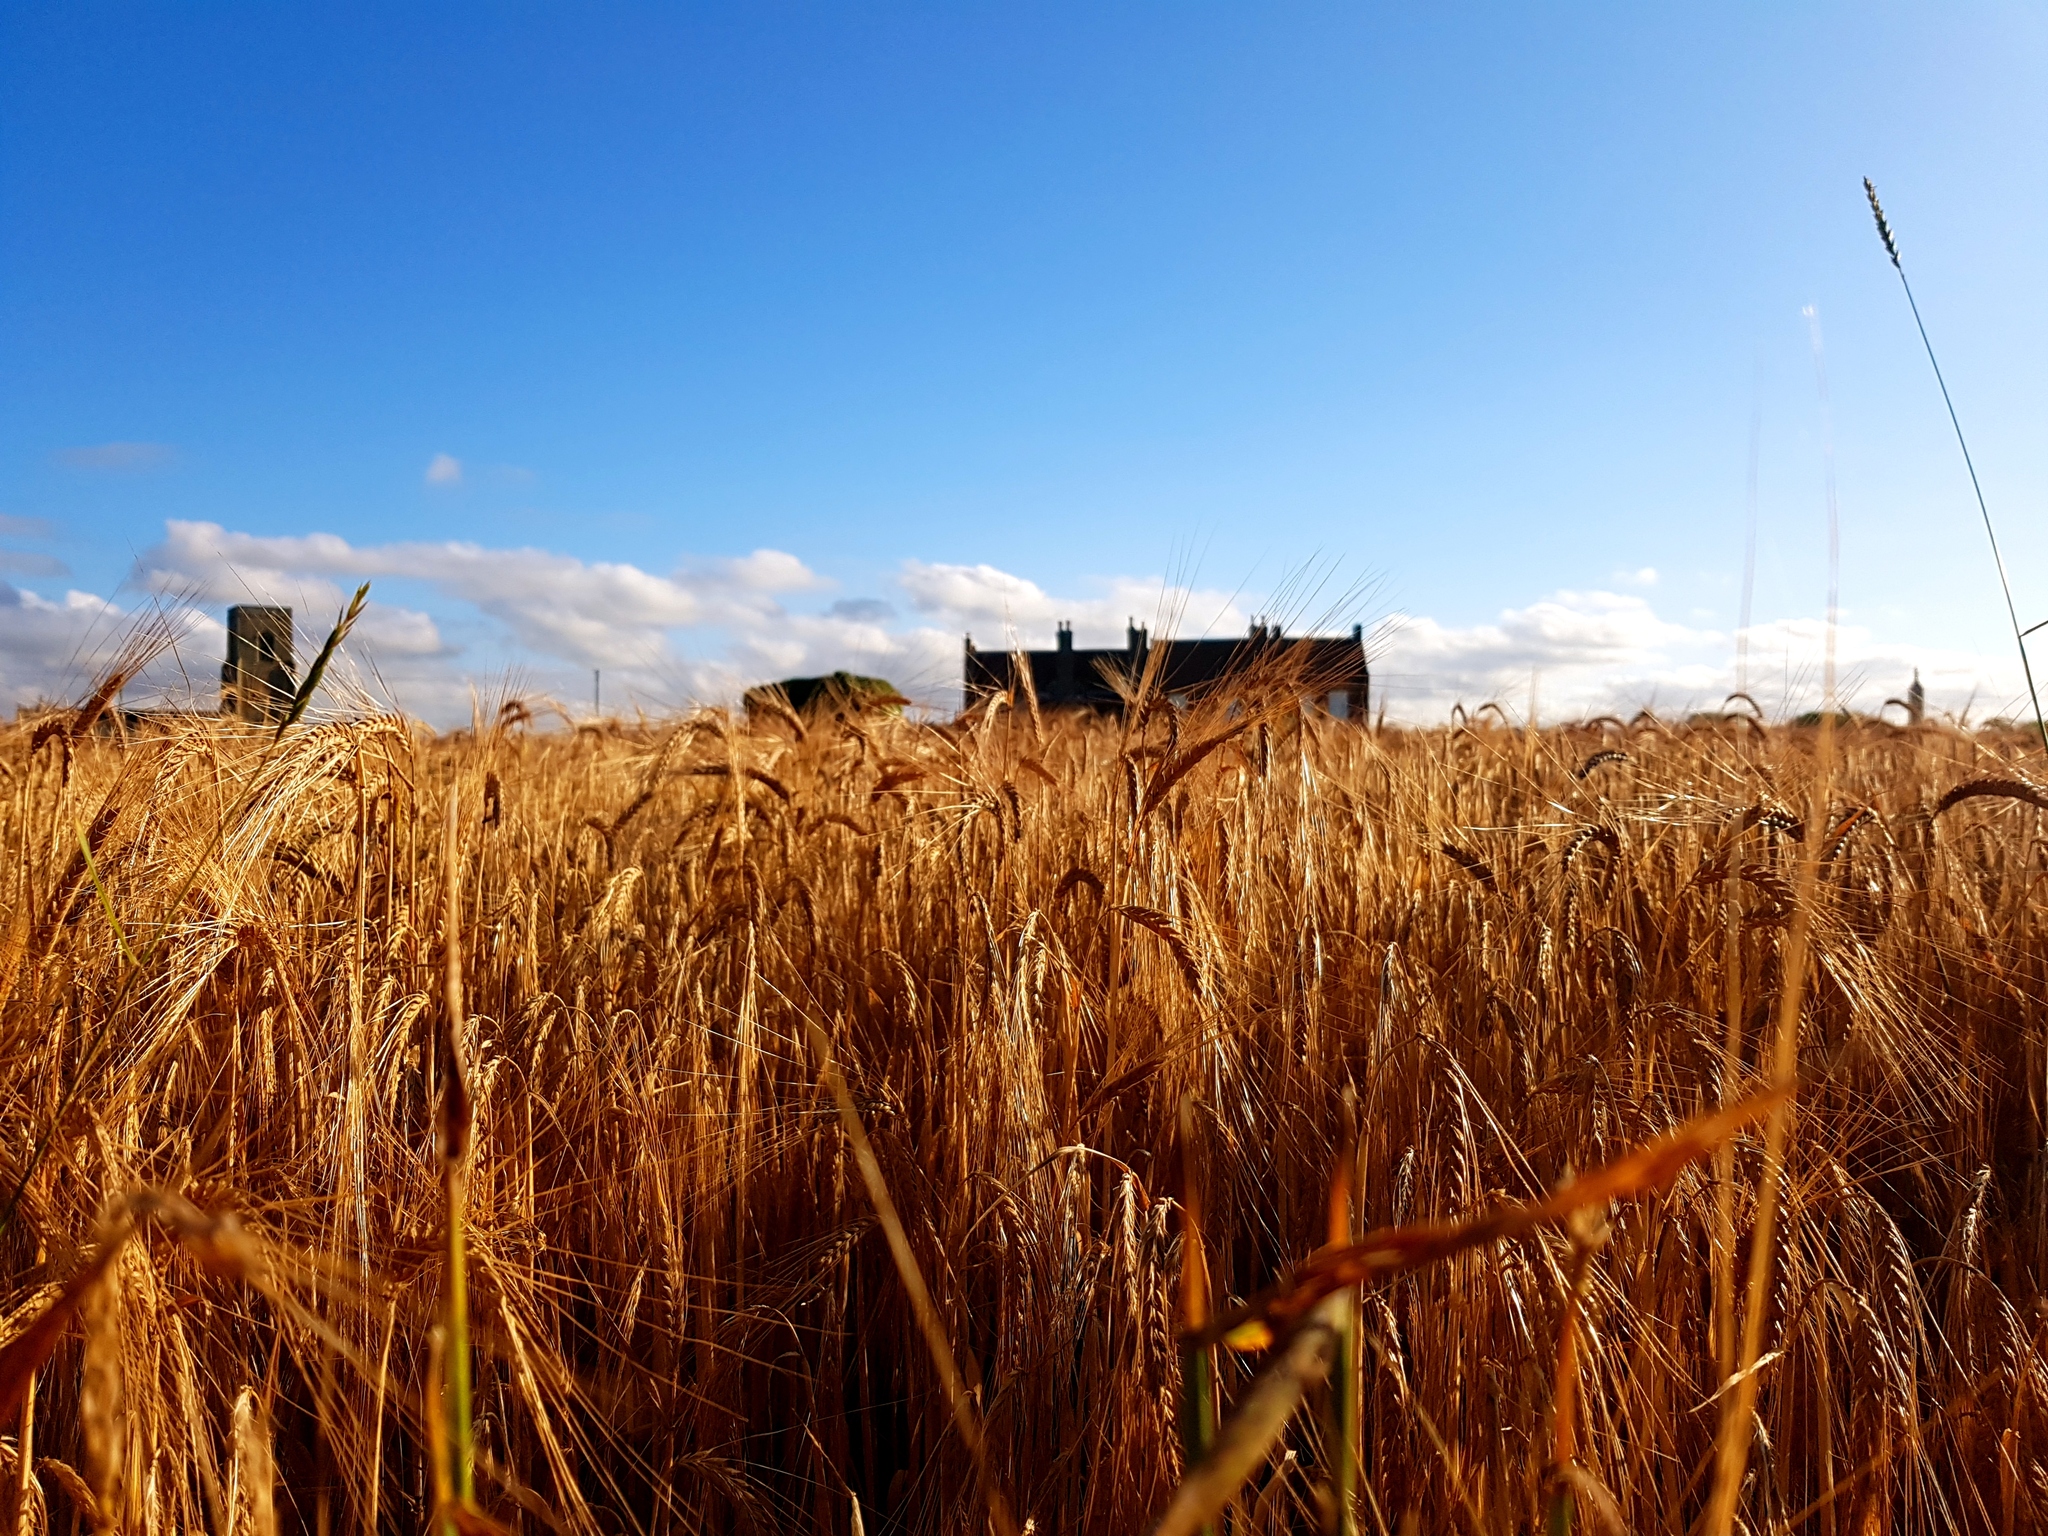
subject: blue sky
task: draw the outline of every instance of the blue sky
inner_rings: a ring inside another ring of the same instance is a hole
[[[1392,623],[1382,647],[1397,714],[1538,691],[1546,710],[1715,702],[1732,682],[1752,413],[1761,413],[1754,669],[1784,701],[1810,686],[1825,585],[1824,466],[1831,437],[1843,528],[1844,660],[1869,705],[1925,667],[1938,700],[2006,708],[2018,683],[1974,504],[1901,295],[1872,235],[1858,179],[1878,179],[1963,415],[2029,622],[2048,615],[2048,300],[2039,277],[2048,240],[2048,13],[2037,6],[1069,7],[110,7],[71,5],[0,12],[0,689],[15,701],[76,687],[106,635],[155,594],[193,598],[192,670],[217,656],[220,606],[239,595],[293,600],[313,628],[364,575],[379,601],[360,650],[401,702],[440,718],[467,713],[467,682],[503,674],[580,699],[593,663],[615,675],[614,696],[676,703],[780,672],[854,663],[943,696],[963,630],[1045,644],[1056,616],[1106,634],[1129,613],[1227,629],[1257,610]],[[1830,407],[1822,412],[1806,305],[1823,331]]]

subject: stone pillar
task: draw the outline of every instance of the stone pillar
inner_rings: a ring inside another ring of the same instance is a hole
[[[1369,664],[1364,649],[1362,624],[1354,624],[1351,641],[1357,649],[1357,669],[1354,681],[1348,690],[1347,715],[1349,719],[1363,726],[1369,726],[1371,694]]]
[[[288,607],[265,605],[240,605],[229,609],[226,659],[222,669],[221,713],[256,726],[277,725],[285,719],[295,692],[292,610]]]

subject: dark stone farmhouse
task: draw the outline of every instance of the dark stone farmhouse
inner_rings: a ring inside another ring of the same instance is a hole
[[[1306,700],[1337,717],[1365,721],[1370,709],[1370,674],[1360,625],[1347,638],[1285,637],[1278,625],[1254,624],[1244,639],[1152,640],[1146,627],[1130,624],[1123,649],[1075,649],[1070,623],[1059,624],[1055,649],[1017,652],[978,650],[969,635],[964,648],[964,685],[968,704],[987,694],[1012,690],[1022,683],[1021,668],[1027,666],[1040,709],[1077,708],[1103,712],[1120,712],[1123,703],[1110,677],[1137,678],[1156,655],[1160,691],[1172,699],[1208,690],[1259,662],[1282,659],[1300,680]]]

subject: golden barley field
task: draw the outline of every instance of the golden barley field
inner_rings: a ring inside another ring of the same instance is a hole
[[[1,1507],[18,1531],[1133,1532],[1167,1512],[1192,1448],[1241,1462],[1186,1527],[1223,1531],[2033,1531],[2048,1525],[2046,807],[2018,737],[1852,720],[1829,732],[1730,716],[1521,730],[1491,708],[1445,730],[1377,730],[1304,712],[1271,680],[1203,703],[1142,702],[1127,719],[1039,716],[1030,699],[998,700],[955,721],[707,712],[568,730],[514,703],[453,735],[382,717],[296,724],[277,737],[194,717],[109,732],[97,709],[20,721],[0,741],[0,1174]],[[1556,1220],[1498,1219],[1617,1159],[1627,1167]],[[1362,1284],[1288,1294],[1320,1250]],[[1771,1114],[1710,1117],[1784,1078],[1797,1090]]]

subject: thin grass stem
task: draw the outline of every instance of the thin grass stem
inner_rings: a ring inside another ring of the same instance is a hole
[[[2044,716],[2026,644],[2026,635],[2031,632],[2022,628],[2001,551],[1974,463],[1957,413],[1901,261],[1893,235],[1872,181],[1865,177],[1864,186],[1880,238],[1900,280],[1962,454],[1989,543],[2019,655],[2043,751],[2048,754],[2048,721]]]

